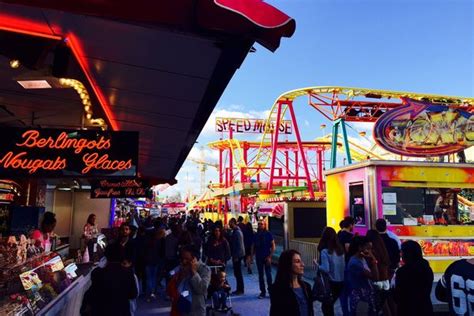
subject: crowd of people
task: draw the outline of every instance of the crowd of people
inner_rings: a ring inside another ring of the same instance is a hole
[[[206,315],[206,300],[210,299],[217,310],[225,310],[229,308],[227,301],[229,295],[243,295],[245,291],[243,270],[253,274],[252,265],[256,264],[259,277],[261,293],[258,298],[264,298],[272,282],[271,259],[275,249],[275,245],[272,234],[266,229],[264,222],[260,222],[255,233],[250,222],[244,223],[244,217],[232,218],[226,226],[221,221],[201,220],[196,216],[184,216],[178,217],[148,218],[141,222],[135,221],[121,225],[116,240],[109,244],[105,253],[107,264],[104,268],[96,269],[92,275],[92,285],[85,298],[83,305],[84,314],[99,315],[103,308],[111,304],[115,306],[114,315],[134,315],[138,293],[143,293],[147,302],[159,299],[171,301],[171,315]],[[226,276],[226,272],[231,263],[236,286],[232,292]],[[109,276],[120,273],[120,282],[109,282]],[[113,304],[118,300],[129,303],[130,308],[125,310],[121,304]]]
[[[280,255],[276,280],[272,286],[270,316],[295,315],[313,315],[313,303],[316,299],[321,301],[321,314],[326,315],[335,315],[334,304],[339,299],[343,315],[397,315],[404,316],[433,315],[431,295],[434,278],[433,272],[427,260],[423,258],[421,246],[413,240],[408,240],[401,243],[397,236],[389,233],[385,219],[378,219],[375,224],[375,229],[368,230],[365,236],[353,234],[354,222],[353,217],[346,217],[340,224],[341,230],[337,233],[331,226],[324,229],[318,248],[318,258],[315,263],[320,274],[325,276],[327,291],[322,290],[321,286],[316,286],[317,280],[312,287],[303,280],[304,268],[300,253],[294,250],[286,250]],[[461,259],[450,265],[436,288],[436,298],[449,303],[450,315],[474,316],[474,259]],[[366,308],[362,307],[361,301],[365,302]],[[314,291],[324,292],[322,296]]]
[[[242,217],[230,219],[229,224],[225,226],[221,221],[199,220],[197,216],[147,219],[138,225],[122,224],[116,241],[110,244],[106,250],[107,265],[92,272],[92,284],[85,296],[82,310],[84,315],[134,315],[138,294],[142,292],[147,302],[159,299],[170,301],[172,315],[206,315],[209,301],[217,311],[228,311],[231,307],[228,303],[229,295],[243,295],[245,291],[243,272],[252,274],[253,263],[257,268],[260,292],[258,298],[263,299],[270,293],[270,315],[314,315],[313,301],[321,301],[321,315],[335,315],[335,303],[339,300],[343,315],[357,315],[361,308],[365,310],[364,315],[433,315],[431,296],[433,281],[433,273],[428,263],[423,257],[421,247],[417,242],[409,240],[401,243],[397,236],[387,231],[385,219],[376,220],[375,227],[362,236],[353,233],[354,219],[347,216],[341,223],[339,233],[329,226],[324,229],[318,248],[318,255],[315,264],[321,283],[315,280],[313,286],[303,279],[305,267],[300,253],[291,249],[284,251],[279,258],[276,276],[273,283],[272,272],[272,258],[275,251],[275,242],[271,233],[266,229],[264,221],[259,222],[256,233],[250,223],[245,223]],[[457,262],[449,268],[436,289],[437,298],[448,302],[454,315],[472,315],[474,306],[472,300],[474,263],[472,259]],[[236,287],[232,290],[227,278],[231,263]],[[324,288],[325,293],[314,293]]]

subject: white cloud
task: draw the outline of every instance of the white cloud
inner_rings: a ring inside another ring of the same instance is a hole
[[[373,128],[375,124],[376,123],[366,122],[350,122],[349,124],[353,127],[358,131],[364,131],[367,133],[372,133]]]
[[[187,194],[198,195],[201,193],[201,170],[199,164],[188,160],[187,159],[176,176],[178,183],[169,188],[161,194],[166,196],[175,194],[176,192],[180,192],[184,199]],[[188,157],[193,157],[197,160],[201,160],[201,152],[204,152],[204,161],[217,164],[217,158],[215,158],[212,150],[208,149],[193,148],[192,153]],[[205,184],[207,185],[210,181],[217,182],[218,177],[218,173],[216,168],[209,166],[205,173]]]
[[[231,104],[233,105],[229,105],[228,108],[230,110],[243,110],[244,108],[244,106],[240,104]]]
[[[203,146],[199,147],[194,146],[191,150],[187,158],[189,161],[189,159],[198,160],[203,160],[210,163],[215,163],[217,162],[219,157],[218,158],[219,153],[215,150],[212,150],[208,148]]]
[[[206,136],[216,136],[219,134],[215,130],[215,121],[216,117],[235,118],[267,118],[270,112],[269,110],[265,111],[256,111],[252,110],[247,112],[234,110],[231,108],[227,109],[220,109],[215,111],[211,114],[202,131],[199,137]]]

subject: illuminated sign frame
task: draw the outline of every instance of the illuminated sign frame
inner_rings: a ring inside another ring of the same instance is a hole
[[[402,98],[404,105],[387,112],[382,115],[377,121],[374,127],[374,138],[377,144],[387,150],[393,153],[405,156],[421,157],[446,155],[458,152],[474,145],[474,114],[458,109],[454,109],[444,105],[428,103],[414,100],[406,98]]]
[[[230,118],[216,117],[215,122],[215,131],[220,133],[223,132],[230,132],[231,128],[233,133],[241,133],[239,134],[248,133],[261,134],[266,132],[271,133],[274,129],[275,125],[274,121],[269,127],[266,123],[267,119],[245,118]],[[292,123],[291,120],[283,120],[280,122],[279,133],[288,135],[293,133]]]
[[[91,181],[91,198],[95,199],[98,198],[114,198],[137,197],[146,197],[147,193],[147,190],[150,186],[149,182],[145,180],[139,179],[121,179],[117,180],[111,179],[104,179],[100,180],[95,180]]]
[[[42,177],[136,177],[138,168],[138,132],[114,132],[94,130],[75,130],[41,129],[0,128],[0,176],[17,178]]]

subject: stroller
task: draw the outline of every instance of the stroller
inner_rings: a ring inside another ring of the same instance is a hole
[[[218,265],[216,266],[208,266],[211,270],[211,280],[210,285],[208,289],[208,298],[211,304],[206,307],[206,315],[214,316],[215,315],[226,315],[230,313],[230,315],[239,315],[233,312],[231,297],[230,294],[230,286],[226,289],[219,289],[218,286],[222,281],[221,276],[223,271],[225,274],[225,266]],[[226,278],[223,283],[228,285]]]

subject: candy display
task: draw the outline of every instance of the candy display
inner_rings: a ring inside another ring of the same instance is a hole
[[[24,235],[20,235],[20,237],[10,236],[6,238],[0,239],[0,269],[23,264],[30,258],[38,256],[42,251],[41,247],[36,246],[34,240],[26,238]]]
[[[0,306],[0,315],[11,316],[15,316],[19,315],[26,316],[34,315],[31,305],[27,297],[23,295],[16,294],[10,296],[4,304]]]
[[[474,256],[474,240],[435,240],[431,239],[429,240],[421,239],[423,240],[418,240],[418,242],[422,248],[424,256]]]
[[[68,290],[73,282],[81,276],[89,273],[94,266],[94,263],[84,264],[80,258],[64,260],[55,252],[46,252],[32,240],[23,235],[18,237],[11,236],[0,239],[0,315],[16,316],[25,315],[36,315],[46,306],[51,303],[56,304],[63,301],[60,294]],[[94,254],[98,262],[102,256],[106,245],[106,237],[101,233],[97,238]]]
[[[3,302],[1,309],[0,315],[34,315],[71,285],[73,279],[77,277],[75,265],[69,265],[68,271],[63,270],[65,266],[60,256],[51,253],[49,254],[44,254],[26,261],[20,270],[25,272],[17,274],[15,270],[10,269],[8,275],[12,276],[7,282],[3,282],[4,285],[14,285],[9,287],[8,286],[3,289],[3,293],[5,297],[9,296],[8,300]],[[20,281],[21,287],[17,287],[17,281]],[[30,270],[24,271],[27,268],[31,268]]]

